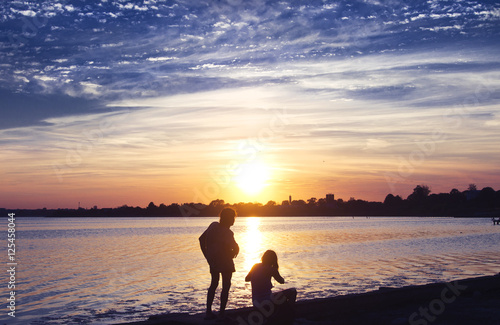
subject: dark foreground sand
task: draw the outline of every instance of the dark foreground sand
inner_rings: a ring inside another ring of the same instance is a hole
[[[300,301],[296,303],[294,325],[319,324],[351,325],[355,324],[372,325],[424,325],[428,324],[437,325],[500,325],[500,273],[494,276],[465,279],[450,282],[398,288],[380,288],[379,290],[361,294],[353,294],[329,298]],[[154,316],[145,321],[128,323],[130,325],[182,324],[261,324],[258,317],[249,320],[249,316],[252,312],[256,313],[252,308],[233,309],[226,312],[234,321],[225,323],[203,320],[203,315],[171,314]]]

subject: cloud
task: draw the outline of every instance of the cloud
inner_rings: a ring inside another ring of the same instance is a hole
[[[2,117],[0,120],[0,129],[4,129],[33,126],[38,125],[47,125],[46,119],[54,116],[77,115],[86,114],[93,110],[97,109],[102,106],[94,100],[76,98],[64,95],[36,95],[38,94],[29,95],[14,93],[0,89],[0,96],[3,98],[1,106],[1,111]]]
[[[11,11],[15,14],[20,14],[24,16],[30,17],[34,17],[36,16],[36,12],[32,10],[17,10],[13,8],[11,8]]]
[[[22,9],[36,10],[41,13],[52,10],[58,11],[58,16],[50,21],[51,27],[58,25],[64,26],[67,19],[71,20],[77,12],[82,12],[83,18],[70,31],[78,34],[70,38],[66,29],[51,29],[50,39],[57,43],[52,47],[42,47],[45,55],[64,55],[53,60],[58,65],[76,65],[82,68],[67,76],[76,83],[89,82],[109,88],[109,92],[115,95],[121,91],[125,97],[130,91],[128,84],[122,89],[122,83],[104,85],[95,71],[86,68],[82,61],[89,58],[94,62],[121,74],[125,62],[134,66],[135,73],[143,73],[148,80],[163,78],[161,74],[148,74],[147,70],[158,70],[156,64],[169,62],[171,57],[177,59],[168,66],[170,70],[186,72],[188,68],[225,65],[242,66],[250,62],[254,64],[336,57],[345,58],[396,49],[405,43],[407,47],[422,41],[423,30],[438,32],[440,38],[446,40],[450,29],[458,28],[469,33],[458,20],[465,21],[461,14],[468,12],[466,7],[457,4],[453,12],[447,12],[436,5],[430,4],[431,14],[418,6],[393,6],[390,10],[379,2],[359,3],[355,5],[342,2],[331,5],[314,5],[298,6],[288,3],[235,3],[231,2],[216,4],[212,2],[192,4],[179,3],[169,6],[158,3],[149,3],[139,6],[132,2],[122,4],[114,2],[98,6],[92,5],[84,7],[42,4],[38,7],[26,7]],[[387,28],[383,23],[392,17],[406,17],[408,14],[418,18],[412,27]],[[94,21],[110,15],[116,15],[115,20],[100,23],[101,28],[96,28]],[[18,48],[27,61],[39,60]],[[48,30],[41,26],[35,30],[37,38]],[[156,11],[165,13],[165,21],[157,20]],[[125,18],[139,24],[133,27],[124,23]],[[488,5],[481,4],[478,8],[495,12]],[[17,87],[31,91],[24,83],[17,82]],[[429,20],[447,20],[442,23],[430,25]],[[245,6],[245,10],[233,10],[234,5]],[[51,87],[42,87],[45,92],[58,91]],[[134,9],[154,6],[159,10]],[[162,51],[166,44],[175,51]],[[39,62],[39,72],[44,68],[45,62]],[[25,38],[25,44],[32,43],[35,39]],[[22,76],[28,80],[32,79],[32,73]],[[78,39],[80,44],[75,47],[72,39]],[[50,78],[58,78],[58,75],[46,75]],[[126,17],[120,17],[124,12],[128,12]],[[454,19],[455,24],[449,24],[450,19]],[[349,17],[347,22],[341,17]],[[10,31],[11,35],[16,36],[14,31]]]

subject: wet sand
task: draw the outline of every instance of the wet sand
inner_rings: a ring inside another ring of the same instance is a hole
[[[294,325],[321,324],[350,325],[354,324],[373,325],[424,325],[428,324],[439,325],[500,325],[500,273],[494,276],[487,276],[475,278],[463,279],[446,283],[439,283],[417,286],[410,286],[399,288],[385,288],[361,294],[352,294],[328,298],[298,301],[295,306],[295,316]],[[186,314],[168,314],[152,316],[149,320],[125,324],[132,325],[181,324],[224,324],[224,322],[207,321],[203,320],[203,314],[190,315]],[[249,315],[255,311],[251,308],[240,308],[226,311],[228,315],[233,321],[225,324],[259,324],[259,321],[249,322]]]

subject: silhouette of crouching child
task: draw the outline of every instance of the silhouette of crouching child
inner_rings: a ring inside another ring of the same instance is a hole
[[[252,299],[253,305],[256,310],[249,315],[249,323],[254,324],[269,324],[278,325],[293,324],[294,314],[294,308],[297,292],[295,288],[288,289],[278,292],[272,293],[272,287],[271,278],[274,278],[279,284],[285,284],[284,278],[280,275],[279,270],[277,254],[271,250],[267,250],[262,257],[262,263],[258,263],[254,265],[246,277],[245,281],[250,281],[252,288]]]

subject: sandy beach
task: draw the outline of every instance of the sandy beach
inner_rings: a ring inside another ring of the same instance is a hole
[[[352,294],[321,299],[298,301],[295,307],[294,325],[307,324],[326,324],[347,325],[351,324],[394,325],[423,325],[427,324],[440,325],[500,325],[500,273],[492,276],[487,276],[457,280],[445,283],[436,283],[418,286],[410,286],[399,288],[379,288],[378,290],[360,294]],[[182,324],[225,324],[220,322],[203,320],[203,314],[190,315],[186,314],[166,314],[153,316],[147,320],[125,324],[132,325]],[[249,318],[254,309],[250,308],[227,310],[228,315],[232,320],[231,324],[257,324],[258,317],[253,321]]]

